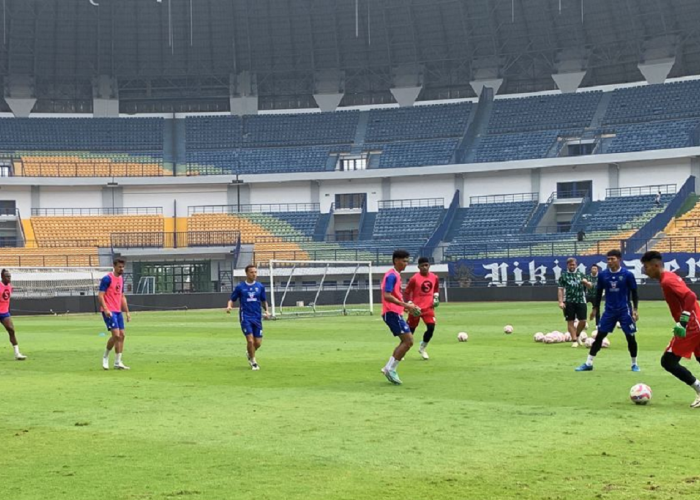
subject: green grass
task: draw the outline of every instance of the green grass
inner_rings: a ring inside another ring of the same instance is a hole
[[[550,303],[445,304],[439,309],[437,333],[430,349],[431,361],[421,361],[414,349],[398,369],[405,385],[392,387],[379,372],[396,344],[378,316],[268,322],[258,372],[249,371],[244,355],[243,338],[233,319],[218,311],[137,313],[129,326],[125,360],[133,369],[128,372],[103,372],[99,363],[106,338],[98,316],[14,317],[21,347],[30,360],[14,362],[6,340],[0,350],[0,499],[361,499],[624,498],[635,499],[694,498],[700,485],[697,457],[700,410],[690,410],[693,391],[663,371],[657,362],[669,337],[670,317],[663,302],[642,303],[639,330],[641,374],[630,373],[626,344],[619,330],[611,336],[612,347],[599,354],[593,373],[574,373],[573,368],[585,359],[586,349],[533,343],[533,332],[564,328],[554,300]],[[637,382],[649,383],[655,394],[648,407],[634,406],[628,399],[628,389]],[[469,331],[469,343],[457,343],[456,332]],[[501,333],[505,322],[516,326],[513,336]],[[685,363],[700,375],[700,364]]]

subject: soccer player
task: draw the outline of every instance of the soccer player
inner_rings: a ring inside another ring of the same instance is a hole
[[[585,277],[591,283],[591,287],[586,291],[586,301],[591,303],[592,306],[595,300],[597,284],[598,280],[598,276],[600,269],[597,264],[593,264],[590,269],[590,274]],[[589,319],[592,320],[595,318],[595,324],[596,328],[600,321],[600,313],[599,309],[594,312],[592,309]]]
[[[408,265],[410,254],[404,250],[394,250],[392,257],[393,267],[384,275],[381,286],[382,300],[382,318],[394,336],[399,338],[399,343],[386,365],[381,370],[389,382],[398,385],[402,383],[396,371],[399,363],[413,345],[413,336],[409,327],[402,315],[405,310],[412,314],[416,314],[420,310],[414,305],[403,301],[401,287],[401,278],[400,274]]]
[[[0,273],[0,321],[3,325],[8,333],[10,342],[14,350],[15,359],[18,361],[22,361],[28,359],[20,351],[17,342],[13,323],[9,309],[10,301],[13,288],[11,284],[11,274],[7,269],[3,269]]]
[[[245,267],[246,280],[239,283],[233,291],[228,302],[226,312],[230,314],[236,300],[240,301],[239,316],[241,328],[247,343],[247,358],[252,370],[256,371],[261,369],[256,360],[256,352],[261,347],[263,336],[262,318],[269,319],[269,315],[265,287],[260,283],[256,281],[257,275],[257,267],[251,264]]]
[[[640,371],[637,361],[638,346],[635,335],[637,330],[636,325],[638,318],[638,303],[637,284],[633,273],[626,269],[621,267],[621,252],[615,248],[607,253],[608,268],[599,274],[592,314],[599,309],[603,293],[605,290],[605,310],[601,318],[596,338],[590,350],[586,362],[576,368],[575,371],[592,371],[595,357],[600,350],[605,337],[614,330],[618,321],[626,337],[631,358],[631,371],[636,372]],[[630,295],[632,300],[632,310],[630,310]]]
[[[679,276],[669,271],[665,271],[662,256],[658,251],[648,251],[641,258],[645,273],[650,278],[659,280],[665,298],[673,318],[676,323],[673,328],[673,336],[661,359],[661,364],[664,369],[695,390],[696,397],[690,408],[700,408],[700,381],[686,368],[679,363],[682,357],[690,359],[691,355],[695,356],[696,360],[700,361],[700,307],[697,301],[697,297],[687,286]]]
[[[102,278],[99,289],[98,298],[103,318],[108,330],[112,333],[107,343],[102,362],[103,370],[109,370],[109,354],[114,347],[115,353],[114,369],[121,370],[130,370],[128,366],[124,365],[122,359],[125,337],[125,331],[124,312],[126,316],[126,321],[130,322],[131,318],[126,298],[123,292],[123,274],[126,260],[117,257],[113,262],[113,270]]]
[[[433,336],[435,328],[435,309],[439,304],[439,278],[435,274],[430,272],[430,263],[428,257],[419,257],[418,262],[419,272],[413,275],[410,279],[404,293],[404,300],[407,302],[412,301],[421,311],[421,316],[409,315],[407,323],[413,335],[422,319],[426,327],[419,349],[419,353],[423,359],[428,360],[429,356],[426,350],[428,344]]]
[[[558,283],[558,296],[559,306],[562,310],[567,324],[567,329],[571,336],[573,342],[572,347],[578,347],[579,343],[579,337],[586,326],[587,309],[586,302],[586,289],[591,287],[591,283],[588,281],[583,273],[577,270],[577,260],[572,257],[567,259],[567,270],[560,277]],[[575,320],[579,323],[575,326]]]

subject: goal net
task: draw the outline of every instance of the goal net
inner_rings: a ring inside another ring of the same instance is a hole
[[[271,312],[274,318],[281,318],[326,315],[372,314],[373,307],[372,284],[372,263],[365,261],[310,261],[288,260],[270,260],[268,269],[259,269],[259,276],[269,275]]]
[[[46,268],[18,267],[8,269],[12,275],[13,297],[39,298],[44,297],[92,295],[98,292],[100,279],[113,268]]]

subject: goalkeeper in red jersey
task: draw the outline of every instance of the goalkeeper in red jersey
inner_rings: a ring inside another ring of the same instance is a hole
[[[420,310],[420,314],[409,314],[408,319],[408,324],[412,333],[414,333],[422,319],[426,327],[419,349],[419,353],[423,359],[428,360],[429,356],[426,349],[434,333],[435,327],[435,309],[439,304],[439,278],[435,274],[430,272],[430,263],[428,257],[420,257],[418,261],[419,272],[413,275],[409,281],[404,293],[404,300],[413,302]]]
[[[689,358],[693,356],[700,362],[700,307],[697,301],[697,297],[687,286],[683,279],[674,273],[665,270],[662,255],[655,251],[649,251],[643,255],[641,261],[644,266],[645,274],[650,278],[659,280],[665,298],[675,323],[672,330],[673,336],[661,359],[661,364],[664,369],[694,389],[697,395],[690,408],[700,408],[700,381],[686,368],[679,363],[682,357]]]

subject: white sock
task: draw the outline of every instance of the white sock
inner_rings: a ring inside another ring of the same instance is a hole
[[[392,356],[391,361],[392,359],[390,370],[391,370],[395,371],[398,367],[398,365],[400,361],[395,359]]]
[[[122,360],[122,355],[121,353],[117,353],[115,357],[115,364],[121,364]]]
[[[595,356],[589,355],[588,356],[585,364],[592,367]]]
[[[632,365],[636,365],[637,363],[637,357],[631,357],[631,361]]]
[[[700,380],[696,379],[694,383],[692,384],[693,390],[694,388],[696,392],[699,396],[700,394]]]
[[[391,356],[385,366],[386,371],[387,370],[391,370],[394,362],[395,360],[393,356]]]
[[[425,349],[427,345],[427,343],[423,341],[420,344],[420,349]]]
[[[106,349],[103,357],[106,359],[110,358],[109,357],[109,355],[111,351],[110,349]]]
[[[257,364],[257,362],[254,356],[251,360],[251,364]]]
[[[18,345],[15,345],[13,346],[15,355],[18,356],[20,355],[20,351]]]

